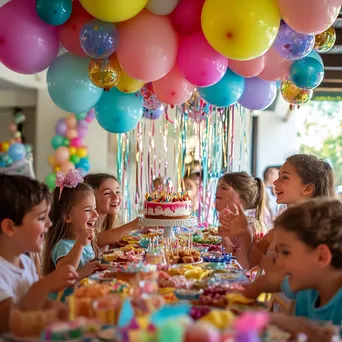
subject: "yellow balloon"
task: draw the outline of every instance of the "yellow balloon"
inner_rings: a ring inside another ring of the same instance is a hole
[[[2,143],[2,146],[3,152],[7,152],[10,146],[10,144],[6,141]]]
[[[85,9],[89,13],[98,19],[109,22],[121,22],[129,19],[137,15],[147,4],[147,0],[80,0],[80,2]]]
[[[75,155],[77,153],[77,149],[76,148],[71,146],[70,148],[69,146],[69,151],[70,155]]]
[[[81,159],[82,158],[86,157],[88,152],[86,148],[78,148],[77,151],[77,157],[78,155]]]
[[[51,167],[55,167],[56,166],[56,162],[55,157],[54,155],[50,155],[49,157],[48,155],[48,162]]]
[[[54,172],[62,171],[60,170],[62,169],[58,166],[55,166],[57,167],[54,167]]]
[[[256,58],[264,54],[272,45],[278,33],[280,24],[280,13],[277,4],[277,0],[260,0],[256,1],[250,0],[206,0],[202,10],[201,20],[203,33],[211,46],[222,55],[235,60],[248,60]]]
[[[134,93],[138,91],[145,85],[145,81],[138,80],[133,78],[128,75],[122,70],[121,73],[118,84],[117,85],[117,89],[125,93]]]

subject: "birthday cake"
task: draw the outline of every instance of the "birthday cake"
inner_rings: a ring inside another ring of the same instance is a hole
[[[156,192],[151,194],[147,193],[145,197],[144,210],[144,214],[146,218],[159,219],[185,219],[190,217],[192,212],[191,200],[187,192]]]

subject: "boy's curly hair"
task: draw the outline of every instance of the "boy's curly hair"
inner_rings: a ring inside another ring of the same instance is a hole
[[[322,244],[327,245],[331,252],[332,256],[331,265],[336,268],[342,268],[342,205],[341,201],[324,198],[315,198],[307,201],[293,207],[290,207],[275,220],[275,227],[283,229],[287,231],[295,233],[300,240],[307,245],[313,248],[315,248]]]

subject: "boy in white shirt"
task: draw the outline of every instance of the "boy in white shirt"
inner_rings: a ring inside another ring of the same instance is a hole
[[[23,253],[29,252],[38,253],[42,251],[46,232],[51,225],[49,217],[50,203],[50,195],[46,186],[28,177],[0,174],[0,333],[7,332],[9,328],[10,309],[14,302],[22,311],[38,310],[60,305],[47,300],[48,294],[72,286],[76,282],[78,275],[74,268],[68,265],[39,280],[35,266],[31,259]]]

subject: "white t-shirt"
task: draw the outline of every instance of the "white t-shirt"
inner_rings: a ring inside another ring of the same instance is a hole
[[[0,302],[4,301],[5,299],[12,298],[13,302],[18,302],[24,296],[25,296],[32,284],[38,281],[38,277],[35,265],[29,257],[23,254],[20,256],[20,260],[22,268],[20,268],[10,263],[1,257],[0,258]]]

